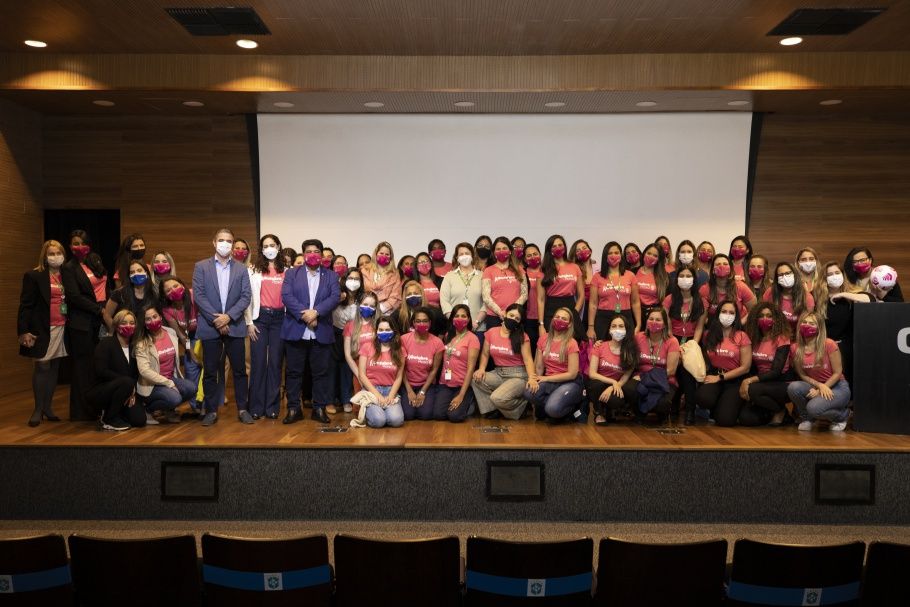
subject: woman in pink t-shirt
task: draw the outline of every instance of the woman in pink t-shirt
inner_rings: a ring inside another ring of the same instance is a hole
[[[494,263],[483,270],[482,277],[482,297],[486,307],[486,329],[500,326],[505,318],[505,310],[512,304],[525,304],[528,297],[528,288],[524,269],[514,258],[510,241],[504,237],[498,237],[493,244],[493,255]]]
[[[596,415],[595,425],[607,426],[614,411],[634,409],[638,402],[637,388],[638,382],[631,378],[639,362],[639,354],[634,329],[628,318],[620,314],[614,314],[608,328],[608,340],[598,342],[591,354],[588,378],[586,382],[587,399],[592,405]]]
[[[777,264],[774,273],[774,281],[768,289],[763,293],[762,300],[768,302],[773,302],[780,310],[790,325],[791,331],[795,331],[797,320],[805,311],[814,311],[814,299],[811,293],[805,289],[803,282],[797,275],[793,267],[785,261]]]
[[[365,343],[360,350],[358,361],[358,377],[363,389],[371,393],[377,403],[368,406],[365,416],[367,425],[374,428],[391,427],[400,427],[404,422],[404,415],[398,393],[403,379],[405,355],[399,336],[388,319],[380,319],[377,323],[374,339]]]
[[[196,342],[195,335],[197,324],[197,314],[193,299],[192,291],[181,278],[170,275],[160,277],[158,301],[162,304],[162,315],[166,324],[176,332],[181,349],[181,358],[184,364],[184,375],[187,379],[197,385],[201,374],[201,365],[193,356],[193,348]],[[190,403],[195,410],[202,406],[193,399]]]
[[[717,426],[733,426],[738,423],[740,412],[747,403],[740,395],[740,383],[752,366],[752,343],[747,334],[743,331],[739,313],[736,304],[731,301],[726,301],[718,307],[717,313],[710,315],[703,340],[703,345],[707,366],[707,374],[704,382],[695,393],[698,406],[710,410]]]
[[[703,301],[703,306],[709,316],[716,314],[719,305],[726,301],[735,302],[740,319],[747,317],[748,312],[756,303],[756,296],[748,286],[741,280],[737,280],[733,277],[730,258],[723,254],[716,254],[711,263],[712,269],[710,273],[708,283],[703,285],[699,289],[699,294]]]
[[[573,337],[575,330],[573,308],[562,307],[555,310],[548,332],[538,339],[535,361],[535,373],[537,380],[529,379],[524,395],[534,407],[536,419],[551,422],[574,420],[584,424],[587,420],[587,403],[583,403],[583,383],[579,367],[579,344]]]
[[[665,370],[670,390],[657,400],[651,411],[657,414],[659,420],[664,421],[669,414],[671,405],[677,386],[676,375],[680,357],[680,348],[678,340],[670,333],[670,325],[667,313],[663,307],[658,306],[648,309],[645,314],[643,331],[635,335],[639,353],[638,367],[632,378],[640,382],[643,376],[658,367]],[[646,414],[637,405],[633,410],[640,423]]]
[[[787,394],[799,410],[802,420],[798,427],[799,431],[811,431],[815,420],[828,420],[832,431],[841,432],[846,429],[849,413],[848,407],[851,396],[850,386],[843,376],[841,353],[836,343],[827,337],[825,325],[814,312],[807,312],[798,320],[798,332],[794,342],[791,346],[791,364],[801,380],[790,383]]]
[[[372,341],[375,335],[375,325],[377,318],[377,296],[371,292],[363,292],[353,319],[347,322],[343,330],[343,349],[345,358],[354,377],[358,376],[359,372],[358,360],[360,351],[364,344]]]
[[[465,304],[458,304],[453,307],[449,316],[449,327],[444,340],[445,345],[438,384],[427,396],[424,406],[431,406],[433,413],[433,419],[457,422],[464,421],[473,410],[476,404],[471,382],[479,358],[480,342],[476,335],[471,331],[472,321],[470,308]]]
[[[505,309],[505,319],[503,325],[486,330],[478,370],[474,371],[472,385],[480,414],[487,418],[494,419],[504,417],[514,420],[522,418],[527,402],[523,392],[529,385],[531,379],[537,380],[529,340],[523,329],[523,306],[519,304],[512,304]],[[486,371],[487,365],[491,357],[495,366],[493,370]]]
[[[411,324],[413,331],[403,334],[401,338],[402,346],[405,353],[405,376],[399,393],[405,420],[419,419],[424,421],[433,419],[433,407],[426,405],[426,395],[433,389],[440,368],[445,347],[440,338],[432,334],[432,310],[425,305],[414,309]]]
[[[440,308],[440,289],[442,282],[442,277],[434,271],[432,261],[428,253],[422,252],[415,257],[416,279],[422,288],[428,305],[436,308]]]
[[[771,285],[769,273],[769,263],[766,257],[756,254],[751,256],[748,263],[747,276],[746,282],[756,297],[760,299]]]
[[[731,241],[728,253],[731,264],[733,278],[737,281],[747,282],[747,271],[749,260],[752,255],[753,251],[751,243],[746,236],[742,235],[736,237]]]
[[[581,330],[579,315],[584,305],[584,284],[580,268],[567,260],[566,240],[560,235],[551,235],[544,246],[542,268],[543,276],[538,284],[538,307],[540,334],[544,335],[557,309],[563,307],[573,310],[573,330]],[[572,337],[578,339],[583,336],[583,332]]]
[[[540,281],[543,277],[543,273],[540,269],[542,258],[539,247],[533,243],[527,243],[523,251],[528,287],[528,296],[525,320],[525,331],[534,349],[539,335],[539,288]]]
[[[581,278],[583,282],[585,305],[580,311],[582,318],[585,318],[587,309],[586,305],[589,300],[590,288],[593,278],[599,269],[598,263],[593,257],[593,251],[587,241],[583,239],[578,239],[569,247],[568,256],[569,261],[576,264],[579,268],[581,272]]]
[[[663,251],[658,245],[652,243],[643,249],[642,264],[636,274],[636,280],[640,299],[642,307],[650,307],[660,305],[667,292],[669,284],[669,278],[666,269],[666,263]]]
[[[168,422],[175,423],[180,422],[180,416],[174,411],[180,404],[194,397],[197,391],[197,386],[183,377],[178,364],[179,344],[176,332],[169,327],[164,326],[160,310],[155,306],[150,306],[145,309],[142,323],[138,325],[135,340],[135,355],[139,376],[137,387],[137,394],[145,398],[145,405],[149,424],[159,423],[150,415],[154,412],[161,411]]]
[[[641,323],[641,307],[637,281],[633,272],[623,269],[621,248],[618,242],[613,241],[606,244],[602,251],[600,269],[593,277],[590,292],[587,313],[587,335],[589,339],[603,340],[608,339],[609,327],[615,314],[620,314],[626,317],[635,332]]]
[[[787,391],[789,382],[797,378],[790,367],[790,333],[788,323],[779,308],[773,302],[760,302],[751,311],[744,329],[752,343],[752,368],[749,376],[744,379],[740,386],[740,397],[751,402],[740,413],[740,424],[746,426],[770,425],[779,427],[785,418],[786,410],[785,406],[789,399]]]
[[[428,253],[433,265],[433,271],[440,279],[453,269],[452,263],[446,261],[446,256],[447,252],[445,243],[439,239],[432,239],[428,245]]]
[[[700,343],[704,328],[705,318],[702,301],[696,290],[696,269],[692,267],[681,267],[675,274],[667,296],[663,299],[663,307],[666,311],[670,322],[671,333],[679,342],[681,346],[689,342]],[[677,369],[677,379],[680,389],[674,395],[671,410],[680,409],[683,395],[686,401],[684,424],[689,425],[695,424],[695,395],[698,383],[694,376],[681,364]]]

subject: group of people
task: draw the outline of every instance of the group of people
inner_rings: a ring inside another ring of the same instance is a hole
[[[681,241],[674,250],[665,236],[643,247],[609,241],[596,259],[588,242],[551,235],[542,248],[519,237],[480,237],[449,249],[440,239],[430,241],[425,251],[396,260],[391,243],[381,242],[353,264],[315,238],[303,241],[300,252],[284,247],[276,234],[263,235],[254,248],[224,227],[212,237],[213,254],[196,264],[190,282],[179,277],[172,255],[164,249],[149,257],[141,234],[124,238],[111,276],[84,230],[73,230],[67,247],[53,239],[42,244],[37,267],[24,274],[18,318],[19,353],[34,359],[34,410],[28,425],[59,420],[51,408],[61,358],[72,358],[70,420],[98,420],[111,431],[182,420],[177,408],[185,402],[206,427],[218,422],[229,366],[239,422],[278,418],[286,397],[285,425],[301,421],[303,402],[310,401],[312,419],[329,424],[334,413],[353,412],[351,426],[399,426],[410,419],[462,421],[472,414],[517,420],[531,411],[537,420],[586,423],[592,409],[596,426],[623,419],[661,422],[681,411],[688,426],[702,417],[722,426],[780,425],[797,421],[802,431],[823,419],[833,432],[845,430],[850,413],[852,365],[852,311],[855,304],[903,300],[895,271],[877,266],[868,247],[855,247],[842,262],[821,263],[811,246],[772,266],[740,235],[721,253],[709,242]]]

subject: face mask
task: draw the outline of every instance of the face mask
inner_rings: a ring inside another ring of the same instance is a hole
[[[410,307],[416,307],[421,305],[423,300],[421,295],[412,295],[405,298],[405,300]]]
[[[732,326],[734,322],[736,315],[731,313],[722,313],[718,317],[721,325],[726,328]]]
[[[677,277],[677,283],[680,288],[686,290],[691,289],[694,283],[694,277]]]
[[[664,323],[661,321],[656,321],[648,320],[647,323],[647,328],[649,332],[657,333],[663,331],[664,327]]]
[[[249,251],[244,249],[237,249],[232,251],[233,258],[239,262],[245,262],[249,255]]]
[[[731,271],[730,266],[724,266],[716,266],[714,269],[714,273],[717,278],[727,278],[730,274]]]
[[[279,252],[277,248],[271,246],[263,248],[263,256],[268,260],[273,260],[277,258]]]
[[[757,282],[763,279],[764,275],[764,270],[759,268],[749,268],[748,271],[749,278],[754,282]]]
[[[48,266],[55,269],[59,268],[63,265],[64,261],[64,257],[61,255],[56,255],[52,256],[47,256],[46,261]]]
[[[160,276],[160,275],[164,275],[169,273],[171,269],[170,263],[166,262],[161,262],[153,264],[153,268],[156,274]]]
[[[817,265],[816,261],[807,261],[805,262],[800,262],[799,265],[800,269],[805,273],[809,274],[815,271]]]
[[[70,247],[73,254],[77,259],[82,260],[86,258],[91,251],[91,247],[88,245],[82,244],[84,245],[77,245]]]
[[[382,343],[387,343],[391,342],[395,335],[395,332],[390,330],[391,331],[377,331],[376,335],[379,342]]]
[[[171,301],[177,301],[182,300],[185,294],[185,288],[182,286],[178,286],[173,289],[167,294],[167,298]]]
[[[638,264],[640,260],[640,256],[638,252],[634,251],[630,251],[626,253],[626,259],[627,263],[633,266]]]
[[[446,253],[446,249],[436,249],[432,251],[431,250],[430,255],[431,259],[435,261],[444,261]]]
[[[161,328],[162,324],[161,319],[152,320],[146,321],[145,325],[147,329],[151,332],[157,332]]]
[[[309,268],[315,268],[321,265],[321,261],[322,259],[321,254],[313,252],[304,255],[305,263]]]
[[[468,267],[472,265],[473,261],[473,257],[470,255],[462,255],[457,258],[457,260],[460,266],[464,267]]]
[[[371,318],[375,313],[375,308],[371,306],[361,305],[359,308],[360,313],[363,318]]]
[[[644,258],[644,265],[647,267],[652,268],[656,266],[658,261],[658,257],[651,255],[646,254]]]
[[[325,268],[327,269],[331,268],[332,264],[332,259],[329,257],[322,257],[321,261],[321,265]]]
[[[138,286],[144,285],[147,281],[148,277],[144,274],[138,274],[130,276],[130,280],[133,285]]]
[[[790,274],[785,274],[778,277],[777,281],[780,286],[784,288],[790,288],[794,286],[795,282],[795,277],[792,273]]]
[[[432,264],[427,262],[423,262],[417,265],[418,271],[420,274],[427,275],[429,274],[432,268]]]
[[[143,248],[139,249],[131,250],[131,255],[132,259],[137,260],[142,259],[146,252],[146,248]]]
[[[617,267],[620,263],[621,259],[621,255],[617,254],[609,254],[607,257],[607,263],[609,267]]]
[[[582,262],[586,262],[591,256],[591,249],[581,249],[576,252],[576,259]]]
[[[503,263],[509,260],[512,254],[507,250],[499,250],[494,253],[495,258],[498,262]]]
[[[746,255],[747,249],[740,247],[735,247],[730,250],[731,257],[736,260],[743,259]]]
[[[430,324],[431,323],[422,321],[420,322],[415,322],[413,325],[416,333],[423,335],[429,334]]]
[[[522,259],[524,252],[524,248],[522,247],[513,247],[513,253],[516,259]]]
[[[224,242],[223,240],[215,243],[215,251],[219,257],[226,257],[231,254],[231,251],[234,247],[234,243],[230,242]]]
[[[809,339],[814,337],[818,335],[819,331],[818,327],[807,324],[801,324],[799,328],[800,335],[804,338]]]
[[[710,251],[704,250],[699,250],[697,254],[698,258],[702,263],[706,263],[710,262],[714,255]]]
[[[626,329],[611,329],[610,334],[613,340],[617,342],[621,341],[625,338],[626,334]]]
[[[694,259],[694,255],[691,253],[680,253],[678,256],[678,261],[684,265],[688,265],[692,263]]]
[[[477,255],[480,259],[485,260],[489,258],[491,254],[491,249],[487,247],[476,247],[476,251]]]
[[[453,327],[459,332],[464,330],[468,325],[468,319],[464,318],[454,318],[452,322]]]
[[[826,280],[829,287],[837,289],[841,287],[844,282],[844,278],[843,274],[837,273],[839,274],[832,274],[827,276]]]
[[[517,331],[521,326],[521,322],[513,318],[508,317],[504,319],[504,327],[511,332]]]
[[[569,321],[562,319],[554,318],[552,321],[552,329],[559,332],[567,330],[570,324]]]
[[[349,268],[348,268],[347,264],[340,264],[336,266],[335,265],[334,272],[340,277],[342,277],[347,274]]]
[[[667,244],[661,244],[660,247],[661,249],[664,253],[666,257],[670,257],[670,246]]]
[[[565,246],[553,246],[550,251],[552,256],[557,259],[563,258],[565,251]]]
[[[386,254],[378,254],[376,257],[376,261],[378,265],[384,267],[388,266],[391,260],[390,255]]]
[[[758,327],[763,331],[769,331],[772,327],[774,322],[772,318],[763,317],[758,319],[757,322]]]
[[[357,291],[360,287],[362,283],[358,280],[352,279],[348,279],[345,283],[347,290],[352,292]]]
[[[120,325],[117,329],[118,334],[123,337],[127,339],[131,338],[135,331],[135,325]]]
[[[862,262],[860,263],[854,263],[853,265],[854,269],[859,275],[863,276],[871,270],[872,266],[871,262]]]
[[[538,268],[540,265],[541,261],[540,257],[535,257],[526,260],[526,263],[529,268],[534,269]]]

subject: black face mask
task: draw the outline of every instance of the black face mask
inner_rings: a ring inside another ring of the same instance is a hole
[[[146,248],[141,248],[143,249],[139,249],[131,250],[131,255],[132,259],[137,260],[142,259],[146,252]]]
[[[511,332],[516,331],[520,328],[521,324],[518,320],[508,317],[504,319],[504,327]]]
[[[491,249],[486,247],[477,247],[476,250],[477,256],[481,259],[485,260],[489,258],[491,254]]]

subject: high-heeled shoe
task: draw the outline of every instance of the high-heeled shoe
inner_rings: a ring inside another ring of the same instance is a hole
[[[29,427],[37,427],[40,423],[43,416],[43,413],[37,411],[32,414],[27,423]]]

